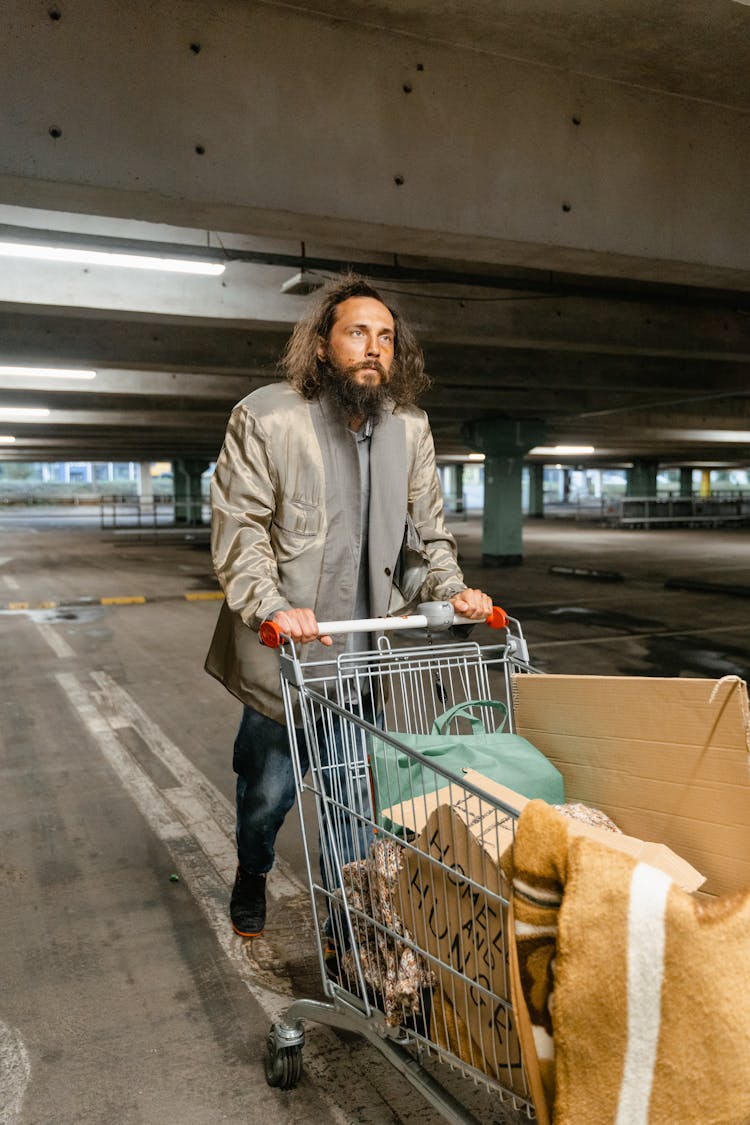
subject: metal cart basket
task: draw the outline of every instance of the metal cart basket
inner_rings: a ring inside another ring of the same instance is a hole
[[[383,632],[426,624],[424,616],[359,623],[359,631],[378,628],[378,644],[331,659],[303,660],[291,641],[280,649],[282,692],[294,764],[306,862],[325,1000],[297,999],[269,1031],[265,1072],[272,1087],[293,1088],[301,1076],[305,1019],[363,1034],[426,1098],[447,1121],[465,1123],[476,1119],[422,1064],[433,1055],[532,1118],[534,1114],[513,1021],[508,968],[507,892],[496,858],[513,841],[517,813],[459,773],[452,773],[408,743],[405,736],[430,733],[435,718],[462,702],[493,699],[505,702],[512,731],[511,674],[530,669],[520,625],[497,610],[505,627],[502,644],[485,646],[431,632],[415,646],[414,634],[391,641]],[[302,803],[305,792],[313,793],[319,839],[308,839]],[[355,629],[356,623],[324,623],[321,633]],[[497,712],[481,713],[485,728],[494,729]],[[465,729],[466,718],[457,718],[453,729]]]

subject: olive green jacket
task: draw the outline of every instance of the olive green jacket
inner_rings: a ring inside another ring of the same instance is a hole
[[[247,396],[233,410],[211,485],[212,518],[211,537],[213,565],[225,595],[205,667],[242,701],[281,723],[284,717],[280,693],[278,653],[261,646],[256,632],[262,622],[281,609],[310,607],[322,621],[351,618],[356,595],[359,512],[359,461],[353,438],[325,399],[307,401],[287,384],[266,385]],[[425,413],[417,408],[389,406],[372,431],[370,454],[369,559],[371,616],[403,613],[419,601],[448,599],[465,588],[453,540],[444,523],[442,494],[436,471],[433,441]],[[323,650],[316,642],[301,647],[302,660],[334,656],[343,649],[345,638],[336,637],[333,648]]]

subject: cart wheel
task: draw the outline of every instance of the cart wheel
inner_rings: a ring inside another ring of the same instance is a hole
[[[302,1048],[298,1046],[282,1047],[278,1046],[275,1033],[272,1028],[267,1040],[265,1062],[266,1079],[269,1086],[285,1090],[294,1089],[300,1081],[302,1070]]]

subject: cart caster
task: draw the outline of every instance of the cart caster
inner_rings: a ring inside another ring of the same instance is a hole
[[[272,1025],[266,1044],[265,1067],[266,1079],[269,1086],[285,1090],[294,1089],[299,1083],[302,1072],[302,1049],[304,1038],[301,1021],[297,1021],[293,1028],[278,1024]]]

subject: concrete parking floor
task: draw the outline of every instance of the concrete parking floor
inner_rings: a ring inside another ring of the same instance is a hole
[[[269,1090],[261,1064],[270,1019],[283,1011],[291,996],[321,996],[309,903],[303,884],[299,826],[293,814],[283,829],[266,936],[246,944],[232,934],[225,913],[233,868],[231,747],[240,706],[201,670],[219,602],[199,598],[216,590],[207,550],[197,539],[115,536],[65,514],[0,515],[0,918],[3,988],[0,994],[0,1121],[5,1125],[94,1125],[115,1120],[125,1125],[319,1122],[424,1125],[438,1117],[363,1040],[309,1024],[303,1080],[295,1092]],[[720,589],[749,583],[750,531],[617,531],[558,521],[528,522],[522,568],[482,570],[478,520],[452,521],[469,584],[482,586],[525,626],[533,661],[548,672],[709,676],[750,675],[750,600]],[[484,1123],[513,1121],[497,1102],[454,1077],[449,1082]],[[667,578],[710,580],[718,589],[698,594],[665,588]],[[618,571],[621,581],[600,581],[575,571]],[[141,598],[140,602],[101,604],[104,598]]]

